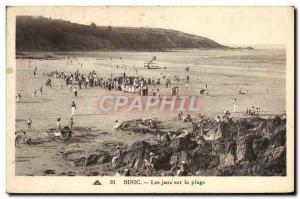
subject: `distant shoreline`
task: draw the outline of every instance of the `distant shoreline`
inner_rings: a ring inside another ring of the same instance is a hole
[[[102,51],[107,52],[111,51],[120,52],[124,51],[133,52],[168,52],[172,51],[189,50],[217,50],[215,49],[221,50],[248,49],[250,48],[236,47],[238,48],[232,47],[225,47],[219,48],[221,47],[208,48],[202,47],[204,48],[199,47],[197,48],[175,48],[155,49],[125,49],[127,48],[119,49],[112,49],[108,48],[96,49],[68,49],[64,50],[56,49],[16,49],[16,54],[26,52],[91,52]]]
[[[32,56],[31,52],[32,53],[46,53],[44,54],[51,53],[68,53],[89,52],[174,52],[188,50],[225,50],[223,51],[230,50],[255,50],[255,49],[251,47],[252,48],[246,47],[247,48],[241,47],[235,48],[229,47],[225,47],[227,48],[177,48],[158,50],[147,50],[143,49],[141,50],[139,49],[135,50],[129,49],[107,49],[87,50],[83,50],[85,49],[80,50],[76,49],[77,50],[47,50],[33,49],[27,50],[29,49],[20,50],[16,50],[16,58],[18,59],[22,59],[26,58],[31,59],[52,59],[56,57],[50,55],[36,56]]]

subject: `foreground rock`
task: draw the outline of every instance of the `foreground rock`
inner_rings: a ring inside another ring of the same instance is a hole
[[[146,133],[157,132],[158,130],[158,126],[159,122],[154,119],[141,119],[137,120],[133,120],[122,122],[122,124],[117,128],[124,131],[131,131],[137,133]]]
[[[172,176],[177,175],[180,163],[185,162],[187,169],[187,175],[216,176],[286,176],[286,118],[281,116],[276,117],[267,119],[256,117],[241,118],[228,121],[217,122],[209,121],[200,121],[201,125],[199,125],[190,132],[185,132],[178,136],[173,136],[169,143],[150,144],[144,141],[135,142],[130,146],[121,149],[122,153],[118,160],[118,165],[110,170],[119,171],[126,168],[130,170],[131,175],[167,175]],[[106,152],[100,152],[102,153],[85,155],[73,161],[74,166],[87,166],[91,165],[108,163],[112,160],[112,155]],[[153,170],[146,166],[146,162],[150,160],[152,152],[154,154],[153,165]]]
[[[106,163],[111,161],[112,157],[113,156],[106,152],[91,153],[89,154],[83,154],[79,153],[74,159],[72,152],[68,152],[64,154],[64,158],[69,161],[71,161],[71,165],[74,166],[88,166],[97,164],[101,164]],[[75,152],[76,154],[76,151]]]

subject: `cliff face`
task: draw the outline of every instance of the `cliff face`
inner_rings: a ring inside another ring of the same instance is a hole
[[[96,26],[95,24],[87,25],[83,25],[61,20],[54,20],[42,17],[22,16],[18,16],[16,20],[16,49],[19,50],[96,50],[104,49],[115,50],[121,49],[130,50],[162,50],[180,48],[228,48],[210,39],[203,37],[172,30],[154,28],[140,28],[101,26]]]

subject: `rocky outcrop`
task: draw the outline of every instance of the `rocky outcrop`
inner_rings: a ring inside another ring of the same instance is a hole
[[[177,174],[179,163],[185,162],[187,169],[188,175],[216,176],[279,176],[286,175],[286,119],[279,116],[269,119],[265,119],[257,117],[241,118],[226,122],[215,123],[211,122],[207,123],[213,130],[219,131],[219,135],[218,139],[205,139],[206,135],[202,132],[207,130],[207,126],[203,125],[198,125],[199,129],[193,132],[182,132],[180,136],[172,137],[171,141],[167,143],[151,144],[144,141],[135,142],[130,146],[124,148],[119,159],[120,163],[118,168],[127,168],[131,169],[131,175],[160,175],[173,176]],[[87,166],[95,164],[102,164],[111,161],[111,154],[103,153],[85,155],[74,161],[74,165],[79,166]],[[145,165],[145,160],[149,161],[151,151],[155,156],[153,163],[154,167],[154,171],[147,171]],[[206,124],[202,120],[202,124]]]
[[[101,164],[106,163],[111,161],[112,157],[109,153],[105,152],[99,152],[99,153],[81,154],[79,153],[78,157],[75,158],[71,157],[72,158],[68,157],[71,156],[70,153],[66,153],[64,154],[64,158],[69,161],[71,161],[72,166],[88,166],[96,164]]]
[[[286,147],[284,146],[274,147],[274,145],[267,149],[267,151],[264,156],[263,163],[264,168],[267,170],[271,171],[271,173],[280,173],[284,172],[285,174],[286,160]]]
[[[237,162],[246,161],[251,161],[255,160],[255,154],[253,148],[253,140],[255,139],[255,135],[253,134],[250,134],[246,135],[239,137],[236,143],[237,146],[236,157]]]
[[[176,138],[178,139],[173,139],[171,142],[170,146],[173,152],[176,152],[184,150],[188,150],[193,149],[197,147],[197,143],[196,141],[192,141],[191,138],[192,135],[190,134],[188,134],[181,137]]]
[[[158,131],[158,126],[159,122],[153,119],[147,119],[143,120],[141,119],[137,119],[139,120],[134,120],[126,121],[122,122],[118,129],[125,131],[131,131],[137,133],[150,133],[154,132],[157,133]]]

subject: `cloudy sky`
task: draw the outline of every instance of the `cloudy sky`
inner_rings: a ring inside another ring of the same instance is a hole
[[[290,36],[293,35],[293,9],[290,7],[54,7],[25,7],[14,10],[16,15],[40,15],[59,19],[70,20],[68,21],[84,24],[89,24],[93,22],[101,26],[124,26],[143,27],[164,28],[177,30],[210,38],[222,44],[240,45],[267,44],[286,44]]]

